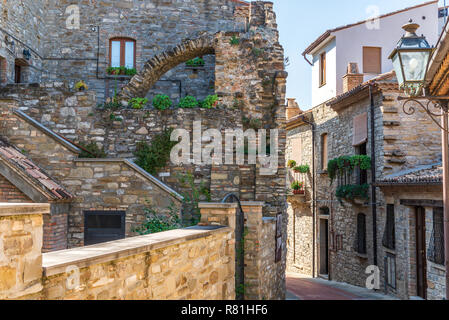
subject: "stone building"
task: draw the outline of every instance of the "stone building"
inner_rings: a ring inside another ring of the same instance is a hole
[[[406,114],[397,98],[401,95],[393,72],[381,75],[363,84],[356,65],[350,64],[343,79],[346,92],[332,100],[287,120],[288,139],[286,160],[296,160],[298,165],[310,165],[310,171],[306,174],[290,172],[289,181],[298,180],[305,183],[305,195],[289,195],[289,225],[287,269],[298,272],[364,287],[370,274],[367,268],[374,265],[380,269],[379,289],[389,294],[406,299],[415,296],[431,299],[444,299],[444,267],[435,263],[441,256],[439,227],[442,202],[441,167],[441,137],[438,126],[428,118],[426,113],[418,108],[413,116]],[[350,160],[341,156],[365,155],[370,158],[366,171],[357,166],[349,170],[344,169]],[[417,256],[417,250],[428,250],[428,255]],[[419,258],[422,268],[417,270]],[[341,174],[335,166],[345,171]]]
[[[95,0],[72,3],[53,0],[24,0],[17,5],[17,1],[3,1],[0,7],[2,14],[0,34],[2,45],[0,51],[1,83],[31,83],[41,81],[66,81],[71,85],[80,80],[84,80],[90,88],[96,91],[99,103],[112,95],[128,82],[131,77],[126,75],[112,76],[107,73],[107,68],[123,66],[140,72],[147,60],[187,38],[196,38],[204,32],[233,31],[246,31],[249,20],[247,15],[234,15],[239,7],[248,7],[248,3],[239,0],[185,1],[119,1],[115,0],[99,1]],[[188,66],[182,63],[171,70],[160,79],[148,94],[150,101],[155,94],[167,94],[176,101],[188,94],[203,99],[214,92],[214,80],[215,59],[213,54],[206,54],[202,57],[205,63],[199,66]]]
[[[284,70],[284,52],[280,44],[273,4],[268,2],[217,1],[90,1],[74,6],[57,1],[25,1],[16,7],[13,0],[2,2],[1,9],[7,20],[1,19],[3,67],[3,84],[0,90],[0,136],[13,148],[21,153],[52,181],[73,196],[65,202],[69,212],[52,211],[44,221],[48,227],[53,225],[60,240],[53,244],[44,242],[44,248],[51,250],[78,247],[94,242],[134,236],[133,229],[144,221],[146,200],[150,200],[158,212],[164,213],[171,201],[179,208],[184,198],[180,195],[193,188],[179,183],[177,174],[191,172],[196,188],[205,188],[212,201],[221,201],[226,194],[233,193],[244,201],[257,201],[261,207],[256,218],[250,218],[255,225],[247,257],[260,256],[258,250],[260,243],[264,248],[264,263],[269,270],[245,269],[248,282],[247,298],[283,299],[285,292],[285,280],[287,227],[284,152],[286,140],[285,125],[285,89],[287,74]],[[258,123],[257,129],[277,130],[279,153],[278,171],[269,175],[261,174],[265,169],[261,164],[209,165],[195,162],[179,165],[169,163],[154,177],[135,164],[135,151],[139,142],[151,143],[154,137],[167,129],[185,129],[190,132],[200,120],[204,129],[213,128],[225,133],[226,129],[247,129]],[[161,111],[149,107],[139,110],[130,108],[128,102],[131,98],[152,96],[157,93],[168,94],[176,104],[173,108]],[[212,109],[176,109],[178,99],[189,94],[201,100],[214,92],[219,97],[218,106]],[[0,172],[9,183],[2,183],[1,201],[30,197],[22,184]],[[78,157],[85,145],[92,142],[104,150],[107,158],[87,159]],[[106,74],[106,67],[116,67],[119,59],[121,67],[135,67],[137,74],[133,76],[112,76]],[[115,90],[125,107],[112,110],[97,108]],[[89,233],[90,229],[98,229],[93,221],[115,222],[113,234]],[[278,216],[278,260],[274,256],[273,218]],[[85,80],[90,90],[76,92],[72,84],[79,80]],[[186,64],[189,60],[203,56],[206,65],[191,67]],[[79,9],[81,26],[77,30],[77,13]],[[21,59],[20,69],[15,67],[17,56]],[[25,16],[31,23],[20,23]],[[264,273],[265,282],[260,281],[260,273]],[[30,30],[22,30],[25,24]]]

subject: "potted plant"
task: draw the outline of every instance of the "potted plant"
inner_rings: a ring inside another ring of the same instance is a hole
[[[296,163],[297,164],[295,160],[289,160],[288,163],[288,167],[292,169],[292,168],[296,167]]]
[[[88,87],[85,82],[81,80],[82,81],[78,81],[75,85],[75,90],[82,91],[84,91],[88,89]]]
[[[310,168],[308,165],[302,165],[300,166],[295,166],[293,169],[295,173],[302,173],[304,174],[309,172]]]
[[[295,181],[291,184],[291,188],[294,194],[304,194],[305,192],[303,188],[304,188],[304,184],[303,182]]]

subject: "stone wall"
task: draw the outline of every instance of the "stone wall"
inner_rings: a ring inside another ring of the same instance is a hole
[[[11,183],[7,180],[4,176],[0,175],[0,202],[7,202],[24,203],[28,203],[32,202],[28,197]]]
[[[112,242],[100,245],[54,253],[44,254],[43,259],[44,278],[41,299],[58,300],[64,299],[89,300],[229,300],[234,299],[234,249],[229,228],[192,228],[165,232],[157,234]],[[78,285],[71,286],[72,280],[76,278]],[[75,274],[68,271],[76,269]]]
[[[392,253],[396,255],[396,275],[397,281],[396,288],[386,287],[388,293],[407,299],[417,295],[416,245],[416,208],[412,206],[406,206],[401,203],[401,199],[414,200],[420,201],[424,200],[439,201],[442,205],[443,195],[441,186],[389,187],[386,186],[382,188],[386,203],[395,205],[396,237],[396,250],[390,250],[384,249],[380,254]],[[445,298],[445,267],[426,260],[427,267],[426,271],[427,275],[427,299],[432,300],[441,300]],[[425,227],[426,231],[426,251],[429,250],[433,227],[433,211],[434,207],[424,206],[426,217],[426,223]],[[381,216],[385,214],[382,209]]]
[[[42,214],[49,214],[49,206],[36,204],[0,204],[0,245],[3,249],[0,258],[0,299],[77,300],[125,300],[231,300],[235,298],[234,283],[234,262],[235,252],[231,229],[224,227],[188,228],[106,243],[86,248],[74,249],[42,254]]]
[[[241,204],[244,214],[245,223],[243,236],[244,250],[244,284],[242,290],[246,300],[276,300],[285,298],[285,268],[283,261],[275,262],[276,232],[276,219],[262,216],[265,203],[261,202],[242,201]],[[201,215],[201,225],[222,225],[229,226],[233,231],[233,238],[235,238],[236,222],[236,218],[238,207],[237,203],[200,203]],[[285,253],[281,254],[284,258]]]
[[[54,80],[63,79],[73,82],[81,79],[85,80],[90,88],[96,90],[99,101],[112,92],[116,81],[105,72],[109,64],[109,40],[114,37],[126,37],[136,40],[136,67],[139,72],[147,60],[186,38],[196,38],[199,34],[246,28],[244,24],[234,20],[234,8],[239,5],[232,0],[193,1],[195,0],[183,1],[176,0],[162,1],[151,0],[139,1],[135,0],[126,2],[114,0],[89,3],[77,3],[81,17],[80,29],[74,30],[66,29],[66,21],[69,15],[65,13],[67,3],[51,0],[47,9],[47,20],[48,36],[43,39],[46,49],[45,78]],[[165,75],[148,96],[150,100],[154,94],[162,91],[176,100],[189,94],[202,98],[213,91],[213,74],[214,58],[206,56],[206,67],[195,73],[183,64]]]
[[[172,205],[175,210],[179,210],[182,198],[176,193],[158,185],[155,179],[131,162],[123,160],[80,159],[76,161],[74,166],[63,182],[76,196],[69,217],[69,247],[80,246],[84,244],[84,210],[111,210],[126,211],[126,237],[136,235],[135,228],[140,226],[145,220],[145,207],[151,207],[159,213],[164,214],[168,213],[168,208]]]
[[[315,140],[316,192],[316,221],[315,276],[320,273],[320,238],[319,219],[328,219],[330,227],[329,254],[330,258],[329,269],[331,279],[365,287],[367,276],[364,269],[374,263],[372,204],[368,201],[359,203],[344,201],[344,207],[340,204],[335,195],[337,183],[330,185],[328,176],[321,161],[321,134],[328,133],[328,159],[355,154],[357,150],[352,146],[353,128],[353,118],[364,112],[368,112],[368,131],[367,154],[371,156],[371,135],[370,102],[368,90],[364,89],[342,100],[334,109],[323,104],[312,109],[305,117],[316,124]],[[396,173],[424,164],[434,164],[441,160],[440,145],[441,139],[437,127],[424,113],[419,111],[413,116],[406,115],[397,99],[399,94],[395,85],[388,81],[380,82],[373,86],[376,181],[389,174]],[[397,192],[392,196],[386,199],[383,189],[376,188],[377,217],[376,221],[377,261],[381,274],[381,290],[404,299],[416,294],[416,278],[416,271],[411,270],[414,263],[414,255],[411,242],[413,238],[413,226],[408,219],[412,212],[410,208],[399,209],[396,219],[396,228],[397,249],[392,251],[384,249],[382,242],[385,230],[387,204],[398,203],[400,196]],[[298,178],[305,182],[306,188],[306,196],[290,196],[289,221],[289,239],[288,270],[310,274],[313,264],[313,222],[311,178],[306,175]],[[312,168],[311,152],[312,154],[311,128],[306,122],[289,127],[288,138],[287,160],[299,154],[295,148],[301,148],[300,156],[300,164],[307,164]],[[357,234],[357,216],[360,212],[366,215],[367,255],[361,255],[356,252],[355,245]],[[395,256],[398,286],[394,289],[384,286],[385,280],[384,259],[388,251]],[[429,268],[429,280],[437,284],[429,284],[429,297],[441,297],[440,291],[441,276],[438,272],[438,268]],[[329,208],[330,217],[320,216],[320,210],[323,206]],[[429,197],[438,200],[442,195],[432,191]],[[338,246],[336,236],[341,237],[342,245]],[[299,177],[290,173],[290,181]],[[368,172],[368,182],[371,182],[371,172]]]
[[[45,55],[43,52],[44,39],[46,35],[46,21],[44,5],[45,0],[26,0],[18,2],[13,0],[7,0],[0,2],[0,12],[1,16],[0,23],[0,84],[10,83],[15,81],[15,63],[18,59],[22,65],[22,73],[21,82],[36,82],[40,81],[42,68],[42,61]],[[32,56],[28,59],[23,55],[24,50],[28,50]]]
[[[42,214],[49,214],[49,205],[35,204],[10,204],[0,203],[0,210],[0,253],[0,299],[16,299],[21,297],[38,293],[42,290],[42,255],[41,251],[42,243]]]

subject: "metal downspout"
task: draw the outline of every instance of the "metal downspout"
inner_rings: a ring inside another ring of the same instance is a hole
[[[375,116],[373,91],[372,88],[372,83],[369,86],[370,105],[371,139],[371,198],[372,206],[373,228],[373,264],[377,266],[378,265],[377,248],[377,207],[376,184],[376,169],[375,136],[375,122],[374,118]]]

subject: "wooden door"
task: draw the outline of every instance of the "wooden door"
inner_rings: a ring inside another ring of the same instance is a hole
[[[422,207],[416,207],[416,253],[417,291],[417,296],[421,297],[426,300],[427,287],[426,266],[426,249],[425,226],[425,209]]]
[[[16,64],[15,67],[15,83],[21,83],[21,66]]]

